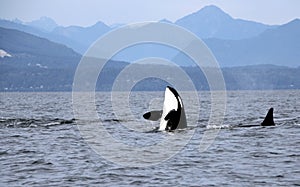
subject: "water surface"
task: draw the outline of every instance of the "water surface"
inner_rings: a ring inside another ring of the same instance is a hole
[[[159,108],[163,98],[163,92],[136,92],[131,94],[127,105],[121,105],[116,113],[112,107],[109,93],[96,93],[96,106],[99,117],[103,125],[115,140],[137,148],[157,145],[167,137],[171,137],[174,142],[169,149],[183,145],[179,142],[183,136],[192,132],[192,138],[179,152],[170,158],[146,167],[139,167],[134,164],[130,165],[121,165],[105,158],[109,153],[98,154],[86,140],[78,129],[79,125],[93,124],[94,121],[82,121],[74,119],[72,105],[72,93],[0,93],[0,186],[141,186],[256,186],[291,186],[300,185],[300,114],[299,99],[300,91],[291,91],[236,91],[228,92],[226,114],[220,132],[211,146],[204,152],[199,152],[199,146],[204,133],[215,127],[207,127],[210,114],[210,96],[208,92],[199,92],[199,98],[200,108],[194,108],[195,98],[189,97],[188,93],[181,94],[186,108],[188,120],[195,120],[196,124],[188,124],[190,127],[184,131],[172,133],[146,133],[159,124],[146,122],[140,116],[150,108],[154,109]],[[274,108],[274,115],[275,127],[261,127],[241,128],[238,124],[252,125],[261,123],[270,106]],[[125,154],[126,150],[120,150],[118,155],[111,156],[132,162],[131,158]],[[149,156],[153,153],[161,154],[168,150],[164,148],[149,151]],[[121,112],[129,108],[133,116],[129,117]]]

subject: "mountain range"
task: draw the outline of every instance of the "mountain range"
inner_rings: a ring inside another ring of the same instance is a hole
[[[269,29],[259,35],[255,37],[246,39],[238,40],[229,40],[211,39],[205,40],[206,44],[211,47],[210,48],[213,52],[220,63],[221,66],[237,66],[246,65],[269,64],[294,67],[299,67],[300,52],[299,54],[300,46],[300,19],[296,19],[288,23],[280,26],[274,29]]]
[[[300,71],[299,61],[300,57],[300,20],[296,19],[288,23],[281,25],[272,26],[245,20],[234,19],[217,7],[213,6],[208,6],[192,14],[186,16],[173,23],[167,20],[161,20],[160,22],[179,25],[193,32],[202,39],[211,50],[221,66],[228,89],[291,89],[300,88],[300,81],[299,77]],[[8,90],[13,91],[71,91],[73,78],[77,66],[85,50],[99,37],[120,25],[109,26],[100,21],[89,27],[72,26],[66,27],[59,26],[50,18],[42,17],[41,19],[25,23],[19,20],[10,21],[6,20],[0,20],[0,91]],[[133,59],[154,56],[166,58],[179,64],[191,76],[193,81],[199,83],[197,89],[209,89],[201,70],[194,67],[192,62],[179,52],[160,46],[150,45],[130,49],[118,58],[110,60],[108,65],[103,71],[97,84],[97,90],[110,90],[113,82],[118,73]],[[164,84],[155,81],[144,86],[137,88],[141,90],[162,89]],[[162,66],[158,68],[171,68]]]
[[[299,57],[300,21],[297,19],[283,25],[268,25],[247,20],[235,19],[216,6],[207,6],[196,12],[186,16],[178,20],[173,23],[167,20],[161,20],[161,22],[178,25],[191,31],[203,40],[213,53],[222,67],[226,67],[261,64],[270,64],[297,67]],[[93,25],[88,27],[72,26],[65,27],[59,26],[50,18],[42,17],[41,19],[26,23],[23,23],[19,20],[14,21],[0,20],[0,27],[15,29],[21,31],[45,38],[51,41],[63,44],[71,48],[82,55],[95,40],[119,26],[115,25],[111,27],[100,21]],[[166,48],[158,48],[150,45],[129,51],[123,55],[117,56],[115,60],[130,61],[151,55],[174,60],[174,58],[182,60],[177,60],[180,65],[188,64],[185,59],[177,58],[179,54],[172,52]]]
[[[49,40],[20,31],[12,29],[0,28],[0,36],[1,40],[0,45],[1,50],[0,67],[0,91],[72,91],[73,80],[77,65],[81,59],[81,55],[64,45],[52,42]],[[300,67],[294,68],[270,65],[258,65],[254,66],[247,66],[226,68],[222,68],[223,75],[226,83],[226,88],[230,90],[253,89],[300,89],[300,81],[299,77],[300,71]],[[120,73],[129,63],[120,61],[114,61],[110,60],[103,68],[98,78],[96,90],[101,91],[108,91],[112,89],[112,86],[116,78]],[[189,76],[198,90],[209,90],[209,86],[201,69],[197,67],[189,66],[181,67]],[[167,83],[158,79],[152,78],[140,81],[134,88],[134,90],[164,90]],[[158,72],[172,72],[172,66],[157,64],[147,65],[147,69]],[[103,61],[105,59],[94,59]],[[132,81],[129,76],[128,81]],[[172,77],[168,80],[171,81]]]
[[[264,24],[240,19],[234,19],[229,15],[216,6],[210,5],[212,6],[207,6],[200,10],[196,12],[186,16],[176,21],[175,24],[183,27],[189,30],[195,34],[199,37],[203,39],[212,38],[225,39],[232,40],[236,40],[254,37],[262,33],[268,29],[275,28],[277,27]]]

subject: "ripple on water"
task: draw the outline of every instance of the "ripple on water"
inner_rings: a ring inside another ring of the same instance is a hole
[[[101,155],[94,152],[81,135],[76,125],[85,125],[93,121],[78,124],[72,114],[72,104],[70,94],[60,93],[26,93],[1,94],[0,119],[0,186],[141,186],[270,186],[299,186],[300,166],[299,162],[300,154],[300,108],[296,106],[299,99],[299,91],[270,91],[264,92],[243,91],[239,92],[229,92],[228,102],[224,124],[212,145],[205,151],[199,153],[199,145],[205,131],[210,130],[206,128],[210,117],[209,94],[201,94],[201,100],[203,104],[199,110],[199,119],[185,131],[195,132],[194,136],[184,148],[179,153],[164,161],[147,167],[123,166],[104,159]],[[107,101],[110,95],[105,93],[100,93],[96,96],[99,115],[109,133],[120,141],[126,142],[133,146],[149,146],[164,140],[165,136],[171,136],[166,133],[145,133],[118,127],[124,124],[132,122],[136,125],[147,125],[137,120],[116,118],[110,110]],[[247,128],[235,127],[241,123],[245,125],[259,124],[263,118],[267,109],[274,106],[274,120],[277,126],[273,127],[255,127]],[[145,99],[148,95],[141,92],[135,98],[133,112],[137,115],[139,111],[145,111]],[[193,98],[183,98],[185,103],[193,103]],[[191,117],[198,117],[194,113]],[[159,150],[163,152],[167,147]],[[172,135],[180,137],[176,133]],[[149,150],[154,152],[158,150]]]

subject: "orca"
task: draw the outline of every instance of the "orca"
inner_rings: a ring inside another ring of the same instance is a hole
[[[182,129],[187,128],[186,114],[185,113],[184,106],[182,100],[177,91],[173,88],[169,86],[167,86],[165,90],[164,101],[163,110],[156,110],[148,112],[143,115],[144,119],[150,120],[153,121],[158,121],[160,118],[160,125],[158,129],[160,131],[172,131],[178,129]],[[270,108],[262,123],[260,124],[246,125],[240,124],[237,126],[233,126],[236,127],[251,127],[264,126],[262,127],[269,126],[275,126],[274,120],[273,117],[273,113],[274,109]]]
[[[184,107],[182,100],[177,91],[173,88],[169,86],[167,86],[165,90],[164,99],[163,110],[157,110],[148,112],[143,115],[144,118],[148,120],[157,121],[160,119],[160,125],[158,130],[161,131],[172,131],[178,129],[183,129],[187,127],[186,117]]]
[[[264,126],[262,127],[269,126],[275,126],[275,125],[273,117],[273,113],[274,109],[272,108],[270,108],[262,123],[260,124],[246,125],[240,124],[236,127],[253,127]]]

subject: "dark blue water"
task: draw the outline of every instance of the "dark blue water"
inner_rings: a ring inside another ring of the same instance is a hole
[[[171,133],[151,133],[147,132],[159,124],[143,121],[141,115],[150,108],[154,108],[162,102],[163,92],[151,93],[138,92],[130,94],[130,101],[126,106],[121,104],[118,111],[114,111],[110,103],[110,95],[106,93],[96,93],[96,106],[98,114],[105,131],[116,141],[128,145],[116,151],[119,147],[113,142],[107,144],[104,137],[99,137],[99,124],[94,120],[78,120],[73,114],[72,93],[0,93],[0,186],[141,186],[279,186],[300,186],[300,91],[234,91],[228,93],[225,118],[220,130],[213,142],[206,151],[200,151],[199,147],[205,132],[208,133],[217,130],[214,126],[207,127],[210,111],[210,98],[208,92],[199,92],[200,107],[192,110],[195,98],[190,97],[186,94],[182,94],[186,109],[188,120],[196,120],[196,124],[188,124],[189,128],[183,131]],[[274,120],[277,126],[271,127],[261,127],[241,128],[239,124],[247,125],[260,124],[270,106],[274,108]],[[147,147],[159,145],[166,139],[172,140],[173,143],[152,149]],[[134,118],[121,113],[129,107]],[[181,140],[192,134],[192,138],[183,144]],[[131,148],[135,148],[140,155],[133,155]],[[81,128],[88,126],[92,129]],[[103,148],[98,150],[94,146]],[[154,160],[161,157],[161,161]],[[175,154],[170,155],[173,150]]]

